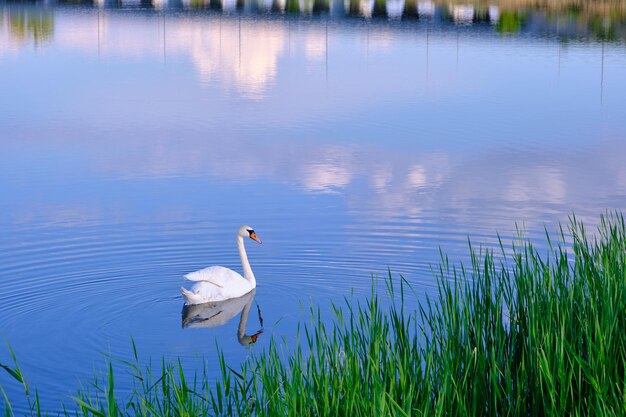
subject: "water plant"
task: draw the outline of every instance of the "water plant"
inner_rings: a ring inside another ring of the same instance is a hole
[[[569,227],[554,240],[547,234],[547,252],[542,256],[532,243],[521,238],[509,248],[501,244],[498,251],[471,247],[471,265],[454,265],[445,255],[436,269],[437,293],[421,302],[405,278],[395,279],[390,274],[386,281],[386,294],[379,294],[375,286],[367,300],[332,305],[333,321],[324,320],[318,308],[311,307],[311,321],[304,324],[296,347],[287,347],[285,339],[274,339],[264,353],[233,370],[220,358],[221,379],[211,384],[204,370],[188,380],[179,363],[163,363],[154,375],[152,366],[142,367],[135,348],[136,363],[125,363],[136,384],[129,398],[116,398],[112,365],[106,377],[75,397],[76,410],[65,414],[92,416],[219,416],[223,415],[288,416],[421,416],[471,416],[626,415],[626,230],[622,214],[604,215],[594,236],[589,236],[583,225],[573,216]],[[19,367],[2,366],[19,381]],[[6,416],[14,415],[7,398]]]

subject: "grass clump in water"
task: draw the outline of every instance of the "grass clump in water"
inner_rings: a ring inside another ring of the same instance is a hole
[[[621,214],[602,217],[596,238],[588,239],[584,226],[573,218],[569,230],[571,242],[566,242],[565,233],[561,230],[560,243],[555,245],[548,239],[548,254],[542,257],[529,241],[519,241],[508,254],[504,248],[496,254],[487,250],[472,252],[471,267],[454,267],[445,256],[436,272],[438,288],[437,296],[421,304],[416,312],[407,311],[408,294],[404,280],[395,289],[390,277],[387,284],[393,303],[384,310],[376,293],[363,305],[335,308],[336,322],[329,330],[320,319],[305,331],[309,356],[298,349],[285,365],[274,348],[257,363],[257,377],[264,389],[255,393],[260,415],[470,415],[474,416],[619,415],[626,415],[626,231]]]
[[[221,360],[222,378],[216,385],[208,384],[206,373],[188,382],[179,364],[162,364],[161,371],[153,378],[150,368],[142,372],[138,364],[129,364],[137,382],[132,394],[122,402],[115,398],[112,367],[104,387],[77,396],[78,415],[201,416],[209,415],[314,416],[463,416],[626,415],[626,229],[621,214],[603,216],[595,238],[588,237],[583,225],[573,217],[567,235],[562,230],[557,245],[548,238],[548,253],[542,257],[529,241],[519,240],[510,251],[472,250],[471,266],[453,266],[445,256],[436,271],[438,290],[436,296],[419,303],[406,281],[386,280],[390,301],[375,292],[363,303],[333,306],[334,320],[327,326],[318,310],[313,310],[313,322],[304,326],[301,342],[289,351],[284,342],[274,340],[264,353],[233,371]]]

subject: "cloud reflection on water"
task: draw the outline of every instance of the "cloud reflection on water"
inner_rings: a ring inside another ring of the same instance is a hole
[[[55,43],[60,47],[69,49],[78,48],[103,59],[120,57],[140,59],[143,55],[163,60],[189,57],[192,61],[201,84],[219,83],[225,89],[233,89],[246,98],[262,98],[268,85],[276,76],[278,58],[284,54],[288,34],[284,24],[269,22],[252,24],[248,21],[239,19],[212,19],[208,25],[206,20],[197,18],[160,20],[156,19],[139,19],[100,12],[91,19],[86,19],[81,16],[65,16],[68,20],[64,22],[70,29],[57,32]]]
[[[262,181],[289,185],[305,193],[345,195],[352,210],[371,209],[382,214],[416,216],[423,212],[454,208],[457,216],[463,216],[467,208],[498,207],[502,210],[516,210],[516,219],[531,216],[543,207],[567,213],[580,209],[597,212],[623,203],[626,173],[619,155],[626,154],[622,125],[609,117],[599,121],[595,112],[568,108],[576,116],[565,125],[558,114],[546,122],[536,98],[521,103],[525,85],[536,88],[555,74],[545,74],[546,59],[520,71],[527,74],[542,68],[542,78],[512,79],[499,52],[515,45],[501,39],[497,44],[439,34],[408,34],[385,27],[344,32],[332,29],[322,24],[294,24],[283,21],[225,17],[188,16],[181,18],[114,13],[106,11],[56,13],[53,48],[83,52],[113,66],[118,60],[187,68],[187,60],[196,73],[196,85],[203,85],[209,93],[186,97],[191,104],[166,102],[187,119],[172,124],[157,113],[154,119],[160,127],[149,129],[119,112],[110,127],[115,134],[67,133],[52,135],[48,140],[73,158],[72,149],[80,144],[84,166],[94,178],[126,181],[192,177],[204,177],[236,183]],[[555,125],[565,130],[566,141],[543,144],[536,140],[502,139],[500,135],[522,127],[534,133],[523,138],[548,136]],[[582,86],[587,69],[597,87],[596,63],[585,62],[575,79],[567,79],[566,67],[558,75],[563,88],[549,91],[553,95],[572,93],[568,85]],[[497,117],[503,104],[510,114],[534,104],[539,110],[525,114],[531,121],[518,125]],[[25,129],[16,136],[22,141],[12,149],[36,149],[38,145]],[[588,59],[593,49],[570,48],[570,62]],[[528,44],[539,58],[556,53],[554,46]],[[596,137],[574,127],[582,114],[590,115],[589,129]],[[57,216],[81,216],[71,207],[56,206]],[[470,10],[452,8],[459,23],[469,19]],[[480,101],[486,112],[473,114],[472,99]],[[106,216],[106,211],[91,207],[85,216]],[[258,106],[252,111],[236,99],[253,100]],[[426,3],[418,3],[424,16],[434,9]],[[624,56],[612,51],[613,64],[622,62]],[[615,95],[624,84],[613,80]],[[564,97],[547,108],[567,104]],[[148,106],[161,93],[145,98]],[[511,219],[502,215],[504,225],[510,226]],[[331,48],[330,72],[326,62]],[[20,216],[31,219],[26,209]],[[313,71],[301,76],[304,67]]]
[[[165,178],[205,178],[234,185],[259,182],[285,184],[305,193],[341,195],[347,198],[348,210],[373,212],[379,216],[412,217],[443,211],[460,223],[492,230],[510,229],[515,221],[526,221],[528,225],[541,225],[543,217],[537,217],[538,213],[555,213],[561,221],[574,211],[591,220],[606,208],[625,207],[626,173],[621,155],[626,154],[626,142],[619,140],[581,149],[544,151],[541,156],[531,151],[481,153],[472,156],[441,151],[409,152],[366,145],[346,146],[305,143],[292,147],[282,142],[264,143],[243,141],[231,144],[190,140],[170,142],[151,149],[129,152],[122,158],[100,146],[95,149],[90,175],[117,181],[157,180]],[[51,212],[81,219],[80,206],[91,211],[87,214],[109,217],[116,214],[78,200],[76,206],[69,200],[70,205]],[[30,210],[48,210],[48,206],[24,208],[21,214],[28,221],[45,213],[28,216]],[[186,217],[176,210],[171,210],[172,220]],[[476,211],[494,214],[487,218],[476,218]],[[123,217],[124,208],[120,207],[119,215]]]

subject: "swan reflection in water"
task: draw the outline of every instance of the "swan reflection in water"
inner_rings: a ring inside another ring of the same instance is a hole
[[[255,294],[256,288],[241,297],[215,302],[212,302],[200,304],[184,305],[182,312],[182,328],[212,328],[224,325],[234,317],[241,311],[237,335],[239,343],[244,346],[254,344],[263,332],[263,321],[260,310],[257,305],[257,310],[261,329],[252,335],[246,335],[245,329],[249,314]]]

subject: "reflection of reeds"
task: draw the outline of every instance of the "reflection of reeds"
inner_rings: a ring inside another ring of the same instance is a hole
[[[523,416],[554,415],[623,415],[626,388],[626,229],[622,215],[610,215],[602,219],[596,238],[588,237],[583,225],[573,220],[567,234],[560,230],[558,245],[549,240],[547,256],[542,257],[531,243],[521,240],[510,250],[472,252],[471,266],[452,266],[445,256],[436,271],[438,294],[424,303],[414,299],[415,292],[404,279],[394,283],[390,276],[386,282],[388,297],[379,297],[374,286],[371,297],[363,303],[346,301],[344,306],[333,305],[334,320],[330,325],[322,319],[319,309],[311,308],[312,322],[304,327],[304,335],[295,346],[274,340],[266,351],[234,370],[220,357],[221,380],[213,386],[205,372],[187,380],[180,361],[175,365],[163,364],[159,371],[141,368],[135,350],[135,362],[127,363],[136,385],[129,398],[116,398],[112,366],[103,382],[96,382],[91,392],[83,392],[76,397],[80,415],[117,416],[129,411],[140,416],[223,415],[293,416],[414,415],[500,415]],[[28,389],[18,365],[2,367],[7,371]],[[39,415],[37,399],[29,406]]]
[[[38,45],[46,41],[52,37],[54,32],[54,17],[52,11],[33,7],[24,8],[12,7],[7,9],[8,26],[11,36],[15,39],[21,41],[31,37],[36,45]]]
[[[597,13],[603,14],[613,10],[626,10],[626,0],[444,0],[433,0],[437,3],[442,4],[472,4],[478,6],[488,7],[490,5],[496,5],[503,9],[515,9],[524,8],[560,10],[588,10]]]
[[[518,32],[522,27],[529,13],[544,13],[553,23],[563,19],[574,21],[582,28],[586,27],[594,37],[600,39],[613,40],[624,36],[626,21],[626,0],[444,0],[433,0],[442,7],[452,7],[459,4],[472,5],[478,14],[487,14],[490,7],[496,6],[500,14],[498,25],[499,32]]]

